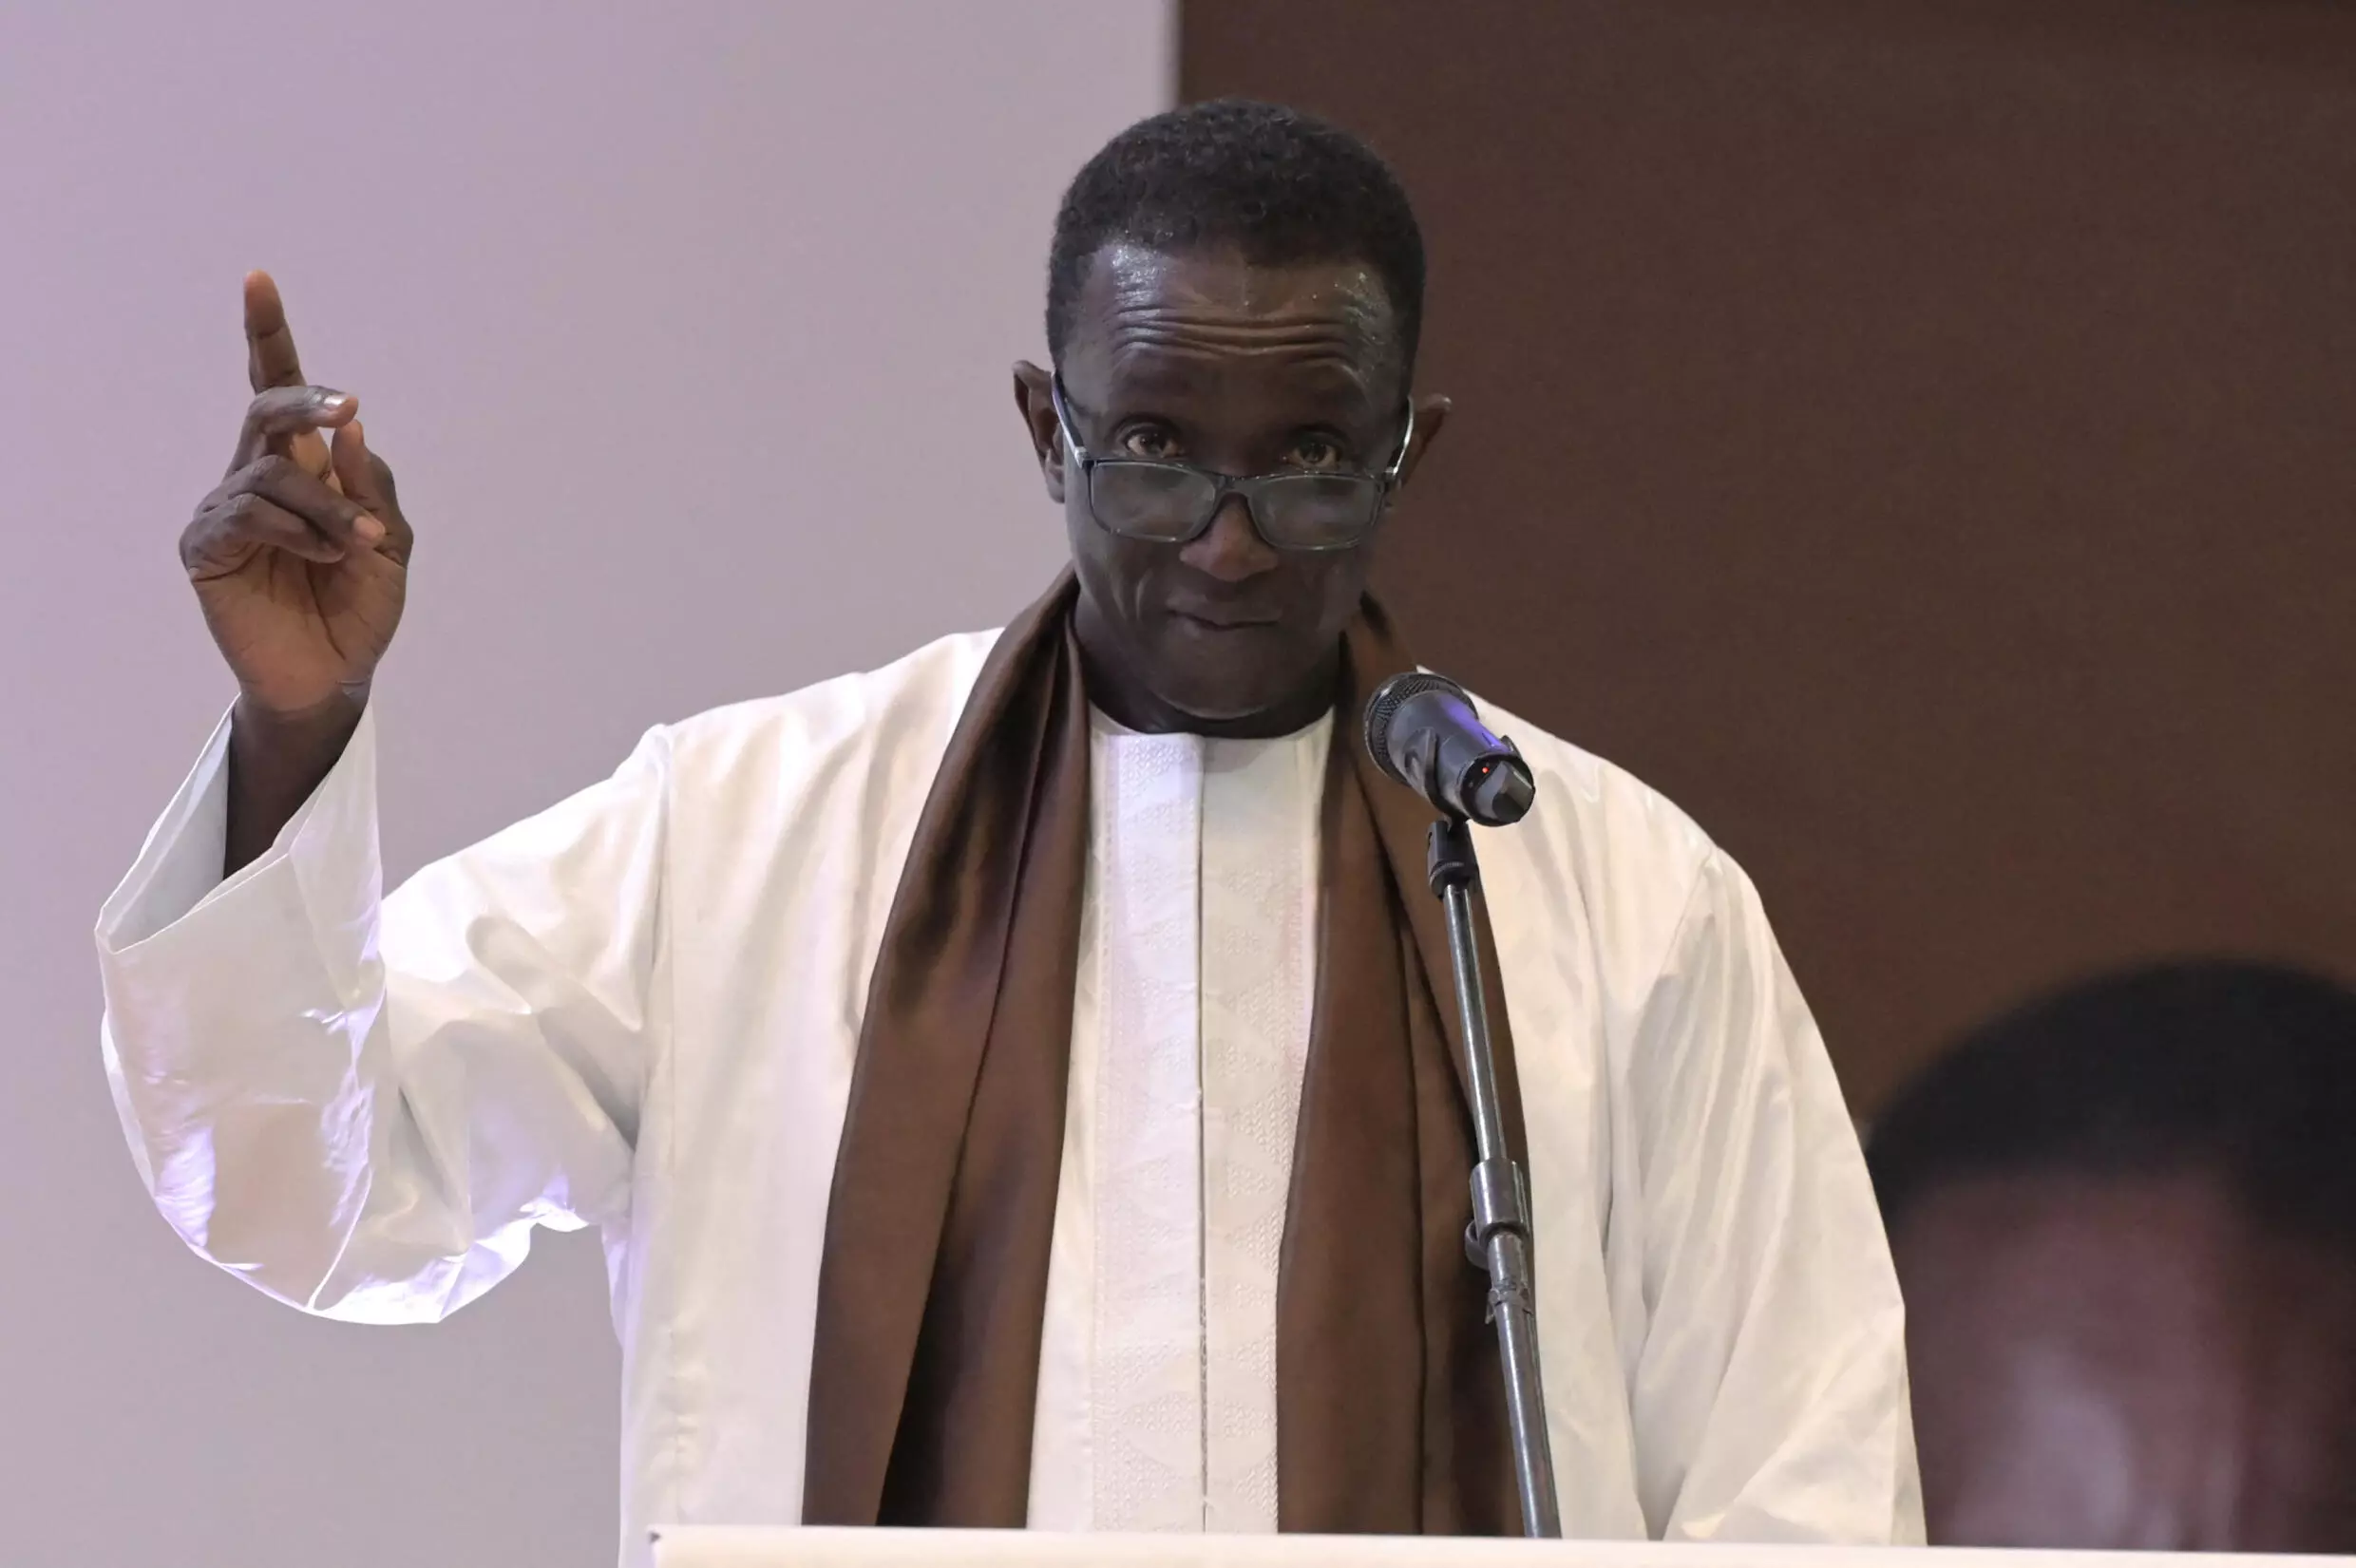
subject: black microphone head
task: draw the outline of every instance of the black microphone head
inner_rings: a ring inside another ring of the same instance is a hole
[[[1366,706],[1363,728],[1364,742],[1371,757],[1388,777],[1412,788],[1421,788],[1419,782],[1407,777],[1391,752],[1391,728],[1401,705],[1412,697],[1430,691],[1446,691],[1469,703],[1469,698],[1457,684],[1432,672],[1416,671],[1396,675],[1378,688]]]
[[[1469,694],[1455,683],[1427,671],[1412,671],[1386,681],[1368,701],[1363,734],[1371,757],[1385,775],[1419,794],[1437,811],[1486,825],[1504,825],[1522,819],[1535,800],[1534,778],[1510,741],[1490,731]]]
[[[1510,825],[1525,817],[1535,801],[1535,782],[1526,764],[1517,754],[1508,754],[1484,762],[1479,767],[1465,808],[1471,820],[1492,826]]]

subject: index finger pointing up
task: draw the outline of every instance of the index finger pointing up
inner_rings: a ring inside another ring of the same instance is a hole
[[[252,390],[257,393],[275,387],[302,385],[303,377],[281,299],[274,279],[265,271],[249,272],[244,282],[244,315],[249,352],[249,375]]]

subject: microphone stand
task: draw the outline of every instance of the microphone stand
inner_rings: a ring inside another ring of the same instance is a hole
[[[1539,1370],[1531,1260],[1531,1218],[1524,1176],[1506,1144],[1471,897],[1480,878],[1470,824],[1453,813],[1434,822],[1429,836],[1428,873],[1432,892],[1443,900],[1465,1048],[1478,1157],[1471,1180],[1472,1218],[1465,1237],[1468,1256],[1490,1275],[1489,1317],[1496,1326],[1505,1380],[1508,1414],[1526,1538],[1560,1538],[1560,1515]]]

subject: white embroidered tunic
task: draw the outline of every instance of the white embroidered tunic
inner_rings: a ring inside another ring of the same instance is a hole
[[[1035,1432],[1031,1523],[1053,1529],[1267,1531],[1276,1527],[1275,1314],[1278,1265],[1314,995],[1318,896],[1318,826],[1331,719],[1282,740],[1240,741],[1129,733],[1098,716],[1092,738],[1092,836],[1074,1018],[1072,1079]]]
[[[870,973],[920,811],[992,636],[946,638],[888,668],[654,729],[613,777],[383,893],[377,864],[374,717],[267,854],[223,881],[224,725],[99,917],[106,1064],[135,1162],[166,1220],[202,1256],[301,1310],[362,1323],[437,1320],[522,1264],[535,1226],[601,1229],[623,1353],[623,1563],[638,1568],[655,1522],[786,1524],[799,1521],[813,1325],[826,1207]],[[1855,1139],[1819,1039],[1742,872],[1661,796],[1577,747],[1492,710],[1530,761],[1539,787],[1530,818],[1481,844],[1530,1142],[1542,1368],[1568,1534],[1905,1543],[1921,1538],[1897,1289]],[[1099,722],[1066,1141],[1044,1322],[1030,1521],[1060,1528],[1269,1529],[1275,1520],[1274,1281],[1315,972],[1317,824],[1327,727],[1264,744],[1125,735]]]

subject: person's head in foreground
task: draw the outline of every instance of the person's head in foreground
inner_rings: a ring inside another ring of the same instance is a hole
[[[1908,1339],[1928,1527],[1933,1543],[2082,1548],[2356,1552],[2356,996],[2316,977],[2258,966],[2214,961],[2156,968],[2084,985],[1986,1025],[1910,1087],[1873,1129],[1869,1154],[1910,1313]]]
[[[1146,120],[1114,138],[1076,176],[1059,210],[1051,249],[1046,325],[1053,368],[1017,366],[1015,390],[1052,498],[1063,506],[1080,591],[1074,620],[1095,704],[1132,728],[1237,734],[1281,734],[1311,723],[1330,706],[1341,632],[1359,608],[1378,524],[1448,412],[1445,399],[1410,400],[1425,282],[1421,235],[1404,192],[1383,162],[1356,138],[1289,109],[1241,102],[1200,104]]]

